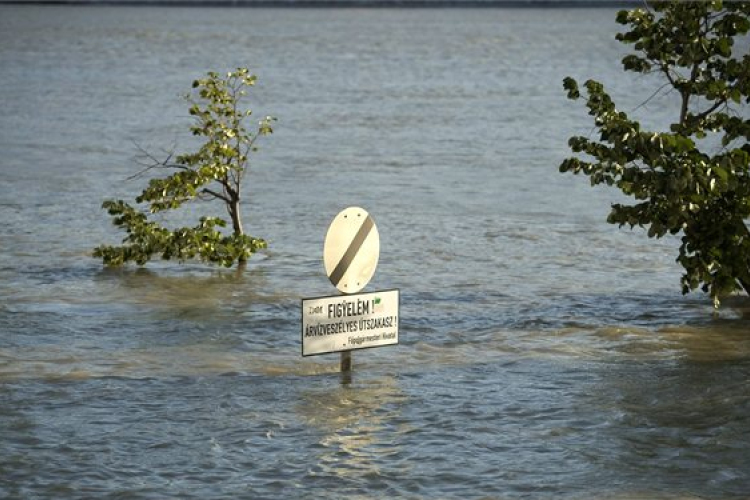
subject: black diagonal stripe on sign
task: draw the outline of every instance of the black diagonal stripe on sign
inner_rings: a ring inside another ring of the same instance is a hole
[[[339,262],[329,277],[334,286],[338,286],[339,283],[348,269],[371,230],[374,225],[372,218],[368,215]]]

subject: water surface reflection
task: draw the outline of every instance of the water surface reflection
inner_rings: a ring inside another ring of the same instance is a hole
[[[399,475],[409,470],[400,445],[401,436],[409,430],[402,424],[398,424],[394,421],[401,415],[400,408],[407,401],[407,396],[400,389],[396,378],[388,375],[339,387],[305,391],[295,409],[303,421],[324,433],[319,443],[321,450],[310,471],[311,476],[326,476],[359,483],[377,478],[384,482],[382,488],[386,488],[391,475]]]

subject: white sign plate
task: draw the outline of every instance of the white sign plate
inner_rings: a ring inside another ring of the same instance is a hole
[[[399,344],[398,328],[399,316],[399,289],[351,295],[344,295],[306,299],[302,299],[302,356],[306,356]]]
[[[374,222],[366,210],[358,207],[349,207],[338,214],[330,225],[325,239],[323,256],[326,273],[333,285],[340,291],[347,294],[352,294],[361,291],[369,282],[374,274],[379,258],[379,234]]]

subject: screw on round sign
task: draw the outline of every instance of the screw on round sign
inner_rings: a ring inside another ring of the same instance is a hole
[[[341,292],[347,294],[357,293],[367,285],[373,276],[378,263],[380,243],[378,230],[372,218],[367,211],[359,207],[350,207],[341,211],[333,220],[326,235],[324,246],[324,262],[326,273],[333,285]]]

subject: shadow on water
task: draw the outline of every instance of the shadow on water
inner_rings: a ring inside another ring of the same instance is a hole
[[[259,266],[250,269],[180,268],[177,272],[171,266],[157,270],[138,268],[103,269],[93,278],[102,297],[111,302],[136,305],[148,309],[167,311],[178,314],[182,313],[197,317],[206,312],[217,312],[224,308],[239,310],[250,307],[255,301],[273,301],[279,298],[258,293],[269,288],[265,270]]]
[[[596,427],[596,438],[603,446],[577,449],[602,475],[615,491],[648,491],[651,498],[674,498],[660,495],[674,490],[674,485],[679,484],[682,490],[704,499],[745,498],[750,487],[750,456],[747,452],[750,442],[750,360],[732,361],[698,361],[687,359],[668,362],[661,361],[620,363],[608,368],[606,374],[599,374],[597,388],[582,401],[589,412],[600,415],[601,425]]]
[[[132,267],[106,268],[89,260],[51,269],[27,270],[25,274],[33,285],[22,289],[6,289],[5,306],[10,312],[86,316],[107,313],[121,313],[156,314],[167,311],[174,317],[187,316],[194,319],[212,313],[214,317],[224,311],[233,313],[249,308],[252,304],[274,302],[287,298],[271,291],[266,268],[258,266],[243,270],[201,266],[197,264],[174,265],[169,263],[154,262],[147,268]]]

